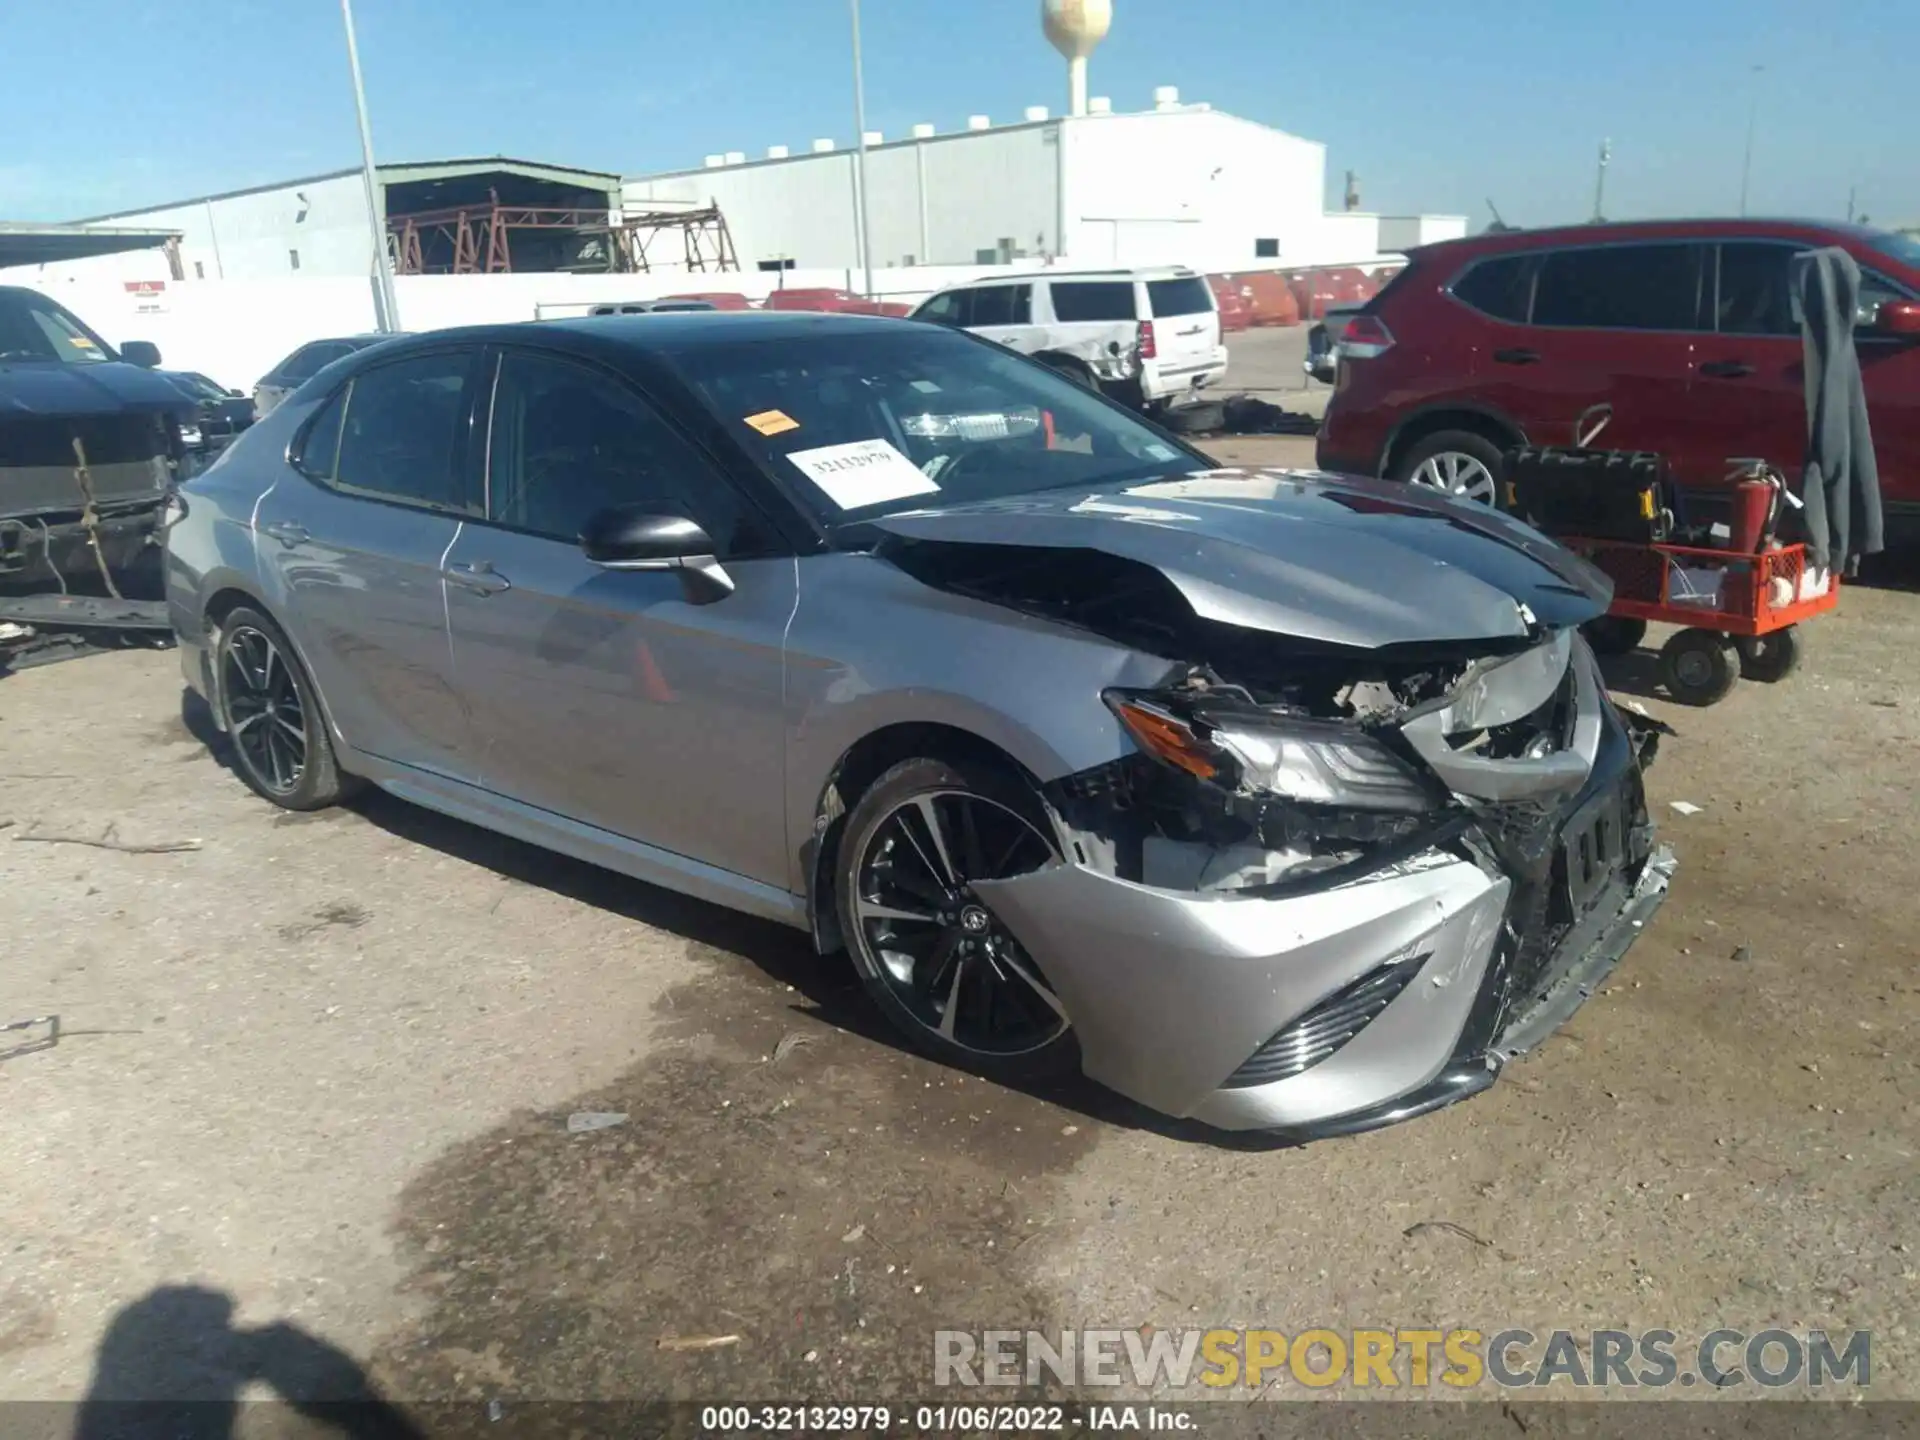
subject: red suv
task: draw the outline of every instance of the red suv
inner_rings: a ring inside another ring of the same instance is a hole
[[[1857,226],[1733,219],[1612,224],[1490,234],[1416,249],[1407,267],[1340,332],[1337,387],[1318,438],[1321,469],[1388,476],[1498,503],[1502,452],[1518,443],[1571,444],[1576,420],[1592,406],[1608,402],[1614,411],[1601,445],[1662,453],[1680,486],[1706,488],[1721,484],[1731,458],[1764,457],[1797,477],[1806,441],[1802,346],[1789,287],[1790,259],[1809,248],[1842,246],[1864,272],[1856,331],[1890,534],[1920,535],[1920,239]]]

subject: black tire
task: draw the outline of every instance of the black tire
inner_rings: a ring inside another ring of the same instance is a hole
[[[1709,706],[1726,697],[1740,675],[1733,646],[1723,634],[1703,629],[1689,628],[1680,631],[1668,640],[1660,652],[1660,675],[1665,688],[1674,700],[1694,706]]]
[[[1605,615],[1588,622],[1580,628],[1590,648],[1597,654],[1611,656],[1627,655],[1638,649],[1644,640],[1648,628],[1647,621],[1625,617]]]
[[[281,628],[265,614],[244,605],[228,613],[221,622],[214,657],[218,719],[232,746],[234,767],[253,791],[282,809],[308,812],[334,806],[358,788],[358,780],[340,770],[314,686]],[[288,717],[289,701],[297,703],[298,715]]]
[[[1803,648],[1795,626],[1788,627],[1762,636],[1736,638],[1734,642],[1739,659],[1740,675],[1764,683],[1775,683],[1785,679],[1797,668]]]
[[[1225,403],[1216,401],[1202,401],[1193,404],[1169,407],[1162,419],[1168,429],[1185,434],[1196,434],[1218,432],[1226,427]]]
[[[1091,391],[1098,391],[1099,385],[1091,369],[1082,361],[1071,356],[1056,354],[1041,354],[1034,357],[1040,363]]]
[[[1460,430],[1443,430],[1423,437],[1396,459],[1390,472],[1392,479],[1491,505],[1494,509],[1506,509],[1507,503],[1503,455],[1499,446],[1481,434]],[[1448,491],[1442,485],[1418,478],[1431,461],[1442,472],[1449,468],[1446,456],[1470,457],[1483,470],[1490,494],[1476,476],[1472,481],[1470,492]]]
[[[836,861],[835,888],[841,926],[857,974],[876,1005],[916,1048],[940,1061],[1005,1082],[1053,1078],[1078,1071],[1079,1055],[1071,1025],[1041,968],[967,887],[968,874],[1005,868],[1008,875],[1028,872],[1059,857],[1053,827],[1030,787],[1006,768],[976,760],[954,761],[918,757],[898,763],[875,780],[847,817]],[[925,819],[930,811],[941,828],[938,844]],[[988,852],[1008,857],[998,868]]]

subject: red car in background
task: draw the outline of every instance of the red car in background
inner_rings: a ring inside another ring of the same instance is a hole
[[[1888,532],[1920,537],[1920,239],[1855,225],[1739,219],[1629,223],[1492,234],[1415,249],[1405,270],[1345,325],[1337,338],[1338,375],[1317,446],[1321,469],[1388,476],[1498,503],[1503,451],[1522,443],[1571,444],[1576,420],[1593,405],[1613,406],[1604,446],[1661,453],[1683,488],[1722,485],[1732,458],[1765,458],[1793,478],[1801,472],[1806,432],[1801,335],[1793,311],[1788,269],[1796,253],[1838,245],[1855,258],[1864,275],[1855,331],[1879,465]]]
[[[827,288],[792,288],[772,291],[764,303],[764,308],[772,310],[797,310],[903,316],[911,314],[912,306],[893,302],[874,301],[847,291]]]
[[[662,297],[671,301],[700,301],[706,303],[716,310],[737,311],[752,308],[751,303],[746,295],[736,292],[691,292]]]

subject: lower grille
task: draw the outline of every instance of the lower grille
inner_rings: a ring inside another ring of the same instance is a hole
[[[1402,991],[1431,956],[1422,954],[1378,968],[1324,1001],[1268,1040],[1224,1082],[1223,1089],[1248,1088],[1294,1077],[1333,1055],[1383,1012]]]

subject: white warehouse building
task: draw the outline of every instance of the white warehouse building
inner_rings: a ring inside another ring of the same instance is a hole
[[[874,268],[990,264],[1030,258],[1092,266],[1176,263],[1211,272],[1367,262],[1418,244],[1465,234],[1466,219],[1458,216],[1389,217],[1326,209],[1326,146],[1201,104],[1182,104],[1173,89],[1161,89],[1147,112],[1119,113],[1096,97],[1085,115],[1056,117],[1032,108],[1020,122],[996,126],[976,115],[957,133],[918,124],[907,139],[867,135],[868,220]],[[626,178],[621,192],[628,212],[718,204],[743,269],[860,267],[865,263],[856,222],[857,151],[818,139],[801,154],[775,145],[760,159],[736,153],[708,156],[702,168]]]

